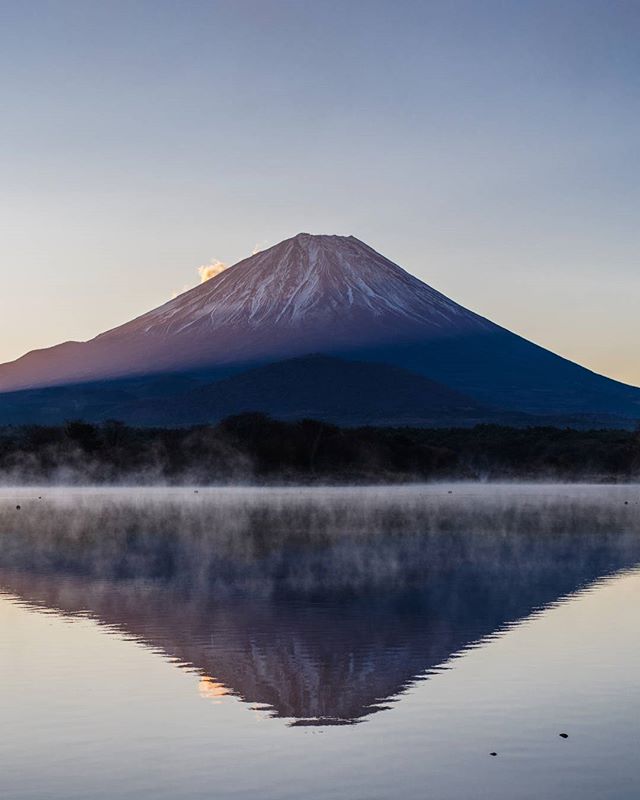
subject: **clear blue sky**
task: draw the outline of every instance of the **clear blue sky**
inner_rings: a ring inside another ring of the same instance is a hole
[[[0,0],[0,266],[0,361],[66,339],[85,339],[149,309],[198,279],[196,268],[213,257],[231,263],[249,254],[256,244],[271,244],[300,231],[354,234],[448,295],[509,328],[597,370],[640,384],[639,244],[640,180],[640,3],[590,0],[549,2],[321,0],[173,0],[28,0]]]

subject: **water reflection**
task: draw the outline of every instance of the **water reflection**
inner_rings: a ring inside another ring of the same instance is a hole
[[[89,614],[104,625],[201,674],[200,695],[214,701],[230,693],[296,725],[353,724],[392,704],[411,683],[447,666],[454,655],[598,579],[639,563],[638,507],[616,492],[594,502],[568,499],[566,491],[515,502],[482,493],[454,503],[448,496],[415,495],[410,506],[382,498],[361,502],[358,513],[340,521],[335,505],[299,504],[293,517],[290,504],[238,506],[230,537],[215,526],[232,519],[231,506],[212,500],[181,512],[181,527],[176,524],[174,505],[118,501],[105,518],[105,504],[52,504],[45,516],[34,502],[33,516],[14,523],[22,538],[11,538],[5,527],[0,586],[26,603],[70,615]],[[96,531],[96,519],[109,520],[107,543]],[[261,570],[268,576],[267,586],[257,579]],[[212,541],[217,542],[217,559],[211,556]],[[168,557],[168,529],[174,536]],[[38,549],[23,546],[38,541]]]

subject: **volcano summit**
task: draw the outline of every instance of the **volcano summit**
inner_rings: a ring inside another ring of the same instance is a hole
[[[77,414],[93,418],[116,416],[146,422],[144,407],[136,406],[141,394],[147,399],[160,385],[172,395],[171,408],[189,407],[186,397],[196,387],[200,397],[198,417],[176,412],[181,423],[213,421],[218,415],[217,390],[225,395],[224,410],[266,410],[278,416],[277,392],[288,398],[286,416],[297,415],[290,401],[290,390],[296,383],[295,364],[304,362],[305,381],[309,381],[310,362],[303,357],[320,355],[339,359],[340,369],[349,371],[349,362],[370,362],[380,371],[378,379],[385,383],[384,366],[395,368],[381,403],[387,402],[395,381],[405,387],[411,375],[422,382],[409,392],[413,399],[408,419],[420,421],[419,394],[436,390],[455,399],[456,415],[462,407],[471,408],[474,421],[486,411],[534,415],[631,419],[640,416],[640,390],[600,376],[519,337],[450,300],[355,238],[302,233],[240,262],[215,277],[134,320],[85,342],[70,342],[28,354],[0,369],[0,421],[14,421],[11,410],[16,402],[37,408],[57,403],[66,415],[70,401]],[[250,396],[251,409],[230,404],[228,398],[240,396],[229,382],[240,377],[243,373],[243,396]],[[292,359],[293,368],[270,371],[266,366]],[[344,420],[358,421],[357,408],[344,408]],[[334,406],[341,385],[332,387],[334,421],[342,421]],[[318,383],[325,381],[327,362],[319,359]],[[212,412],[207,414],[202,392],[204,384]],[[358,396],[352,384],[347,406]],[[261,407],[261,397],[269,394],[269,408]],[[392,424],[395,415],[382,413],[381,418]],[[434,407],[425,394],[425,406]],[[368,372],[368,391],[373,376]]]

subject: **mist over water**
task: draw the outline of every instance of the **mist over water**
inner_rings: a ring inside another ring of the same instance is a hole
[[[573,797],[601,797],[583,785],[600,748],[617,771],[606,796],[627,800],[634,777],[631,758],[621,765],[612,742],[630,732],[617,695],[624,692],[632,713],[635,701],[632,674],[640,654],[632,634],[640,583],[640,486],[444,484],[361,488],[95,489],[9,488],[0,491],[0,625],[5,619],[5,687],[0,698],[24,747],[27,730],[11,690],[40,658],[37,634],[28,646],[10,647],[17,630],[30,630],[44,614],[49,626],[41,636],[58,699],[49,712],[63,748],[76,754],[70,776],[52,783],[53,767],[45,767],[24,797],[68,798],[71,778],[82,797],[126,797],[125,789],[99,789],[97,775],[116,761],[144,797],[250,796],[283,797],[281,764],[288,764],[290,796],[353,797],[424,796],[425,780],[441,798],[472,797],[480,779],[494,798]],[[112,723],[135,751],[134,735],[151,743],[154,761],[173,760],[177,784],[137,774],[135,761],[119,753],[107,730]],[[99,676],[100,692],[123,691],[123,707],[106,709],[93,691],[75,701],[87,670]],[[144,688],[138,698],[112,682],[125,681],[121,658],[140,687],[150,687],[148,658],[167,667],[156,689]],[[91,656],[105,639],[124,648],[97,663]],[[394,790],[377,766],[382,758],[396,759]],[[0,767],[14,769],[15,748],[0,745]],[[571,750],[545,750],[569,726]],[[496,749],[501,765],[488,774],[485,762]],[[5,786],[12,791],[25,784],[15,775]],[[126,733],[129,704],[138,716]],[[567,790],[549,794],[559,781]]]
[[[418,585],[444,569],[458,572],[468,563],[490,569],[518,556],[530,564],[567,557],[586,558],[590,536],[615,545],[616,552],[631,559],[640,525],[640,491],[639,487],[535,486],[453,484],[405,487],[256,489],[170,489],[4,490],[0,495],[0,566],[112,579],[152,579],[195,591],[238,591],[263,594],[293,592],[383,590],[404,585]]]

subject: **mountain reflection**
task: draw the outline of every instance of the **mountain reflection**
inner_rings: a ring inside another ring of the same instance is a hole
[[[299,587],[286,584],[272,592],[227,591],[181,568],[158,578],[107,574],[81,574],[62,558],[56,566],[49,552],[45,563],[23,563],[5,547],[0,587],[26,603],[69,615],[88,614],[111,630],[139,642],[201,675],[199,692],[212,700],[230,694],[296,724],[350,724],[386,707],[414,681],[443,666],[458,652],[607,574],[635,565],[640,559],[636,510],[619,519],[605,513],[588,518],[574,511],[556,521],[545,506],[544,528],[514,520],[512,510],[501,507],[501,514],[512,520],[512,529],[496,523],[498,532],[441,524],[419,536],[414,529],[409,539],[397,533],[350,540],[349,558],[359,563],[367,550],[379,547],[394,568],[384,586],[379,573],[369,586],[360,573],[357,587],[328,579]],[[316,570],[328,545],[314,546]],[[288,556],[300,568],[301,549],[288,550]],[[325,566],[335,565],[335,552]]]

